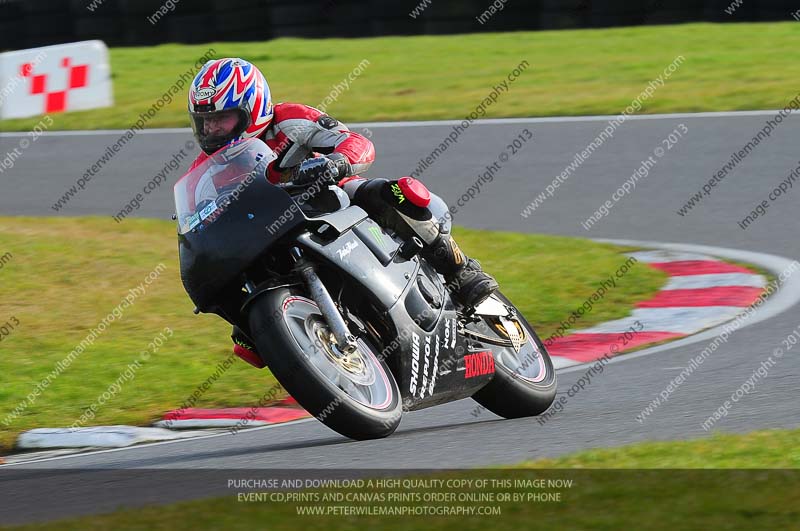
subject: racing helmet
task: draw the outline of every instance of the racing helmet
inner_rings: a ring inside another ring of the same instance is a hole
[[[188,98],[188,108],[195,137],[203,151],[208,154],[212,154],[229,143],[247,138],[257,137],[265,131],[272,121],[273,111],[270,90],[264,76],[254,64],[239,58],[225,58],[207,61],[191,83]]]

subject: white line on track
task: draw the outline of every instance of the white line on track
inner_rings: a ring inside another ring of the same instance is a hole
[[[520,118],[485,119],[472,122],[471,126],[490,125],[503,125],[541,123],[600,122],[616,119],[621,115],[597,115],[589,116],[538,117]],[[749,111],[709,112],[660,114],[629,115],[626,120],[659,120],[703,118],[717,118],[759,116],[773,116],[778,110],[756,110]],[[412,121],[348,123],[349,129],[360,128],[392,128],[453,126],[462,123],[462,120],[442,120],[440,121]],[[41,136],[93,136],[121,134],[128,130],[103,130],[77,131],[52,131],[44,132]],[[144,129],[136,134],[170,134],[181,133],[192,134],[191,128],[165,128],[163,129]],[[27,136],[29,131],[0,133],[0,138]]]

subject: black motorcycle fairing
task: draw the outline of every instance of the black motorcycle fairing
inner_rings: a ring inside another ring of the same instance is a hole
[[[400,247],[400,244],[386,234],[379,225],[370,219],[368,223],[361,223],[353,228],[355,232],[384,266],[389,264]]]
[[[300,245],[319,257],[327,265],[343,273],[366,293],[370,294],[384,310],[397,303],[415,273],[418,266],[416,259],[409,261],[393,261],[384,266],[369,244],[354,230],[346,230],[337,238],[331,241],[324,241],[310,233],[299,234],[296,240]],[[379,231],[383,239],[396,250],[399,245],[372,220],[368,218],[360,222],[356,227],[363,225],[370,232]]]
[[[200,311],[208,311],[218,298],[218,292],[227,286],[272,245],[289,232],[304,224],[306,220],[291,197],[284,191],[261,178],[249,184],[246,194],[242,194],[231,206],[211,224],[197,227],[179,236],[179,254],[183,284],[190,297]],[[282,216],[285,221],[276,226],[267,227]]]
[[[313,217],[307,217],[307,226],[315,229],[317,233],[323,235],[326,239],[331,239],[340,235],[367,218],[368,214],[361,208],[353,205],[343,209]]]
[[[491,380],[494,374],[494,363],[484,363],[484,370],[477,371],[467,366],[467,357],[489,360],[493,353],[484,346],[457,334],[457,314],[449,298],[434,329],[427,331],[418,326],[414,318],[405,311],[405,305],[399,304],[391,309],[388,316],[395,327],[392,336],[396,338],[389,362],[403,397],[404,410],[417,410],[471,396]]]
[[[399,260],[383,265],[380,253],[367,243],[379,229],[385,239],[392,240],[395,252],[400,245],[371,219],[366,219],[331,242],[324,242],[308,233],[299,235],[296,240],[323,265],[345,275],[347,282],[372,299],[385,327],[379,339],[383,345],[381,355],[390,367],[398,383],[406,410],[415,410],[470,396],[488,382],[493,377],[493,372],[467,371],[465,357],[479,352],[491,354],[484,346],[457,335],[457,313],[440,277],[430,266],[416,257],[409,261]]]

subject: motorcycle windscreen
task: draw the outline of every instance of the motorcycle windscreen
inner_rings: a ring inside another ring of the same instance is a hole
[[[227,286],[243,272],[279,238],[306,220],[297,205],[285,191],[269,183],[265,176],[267,166],[276,156],[260,139],[248,139],[222,149],[179,180],[174,188],[179,237],[181,276],[185,287],[193,302],[202,310],[214,304],[220,290]]]
[[[244,194],[245,190],[258,179],[264,180],[268,164],[278,157],[263,141],[252,138],[222,148],[181,178],[174,186],[174,194],[179,234],[185,234],[197,228],[203,229],[216,221],[231,204]]]

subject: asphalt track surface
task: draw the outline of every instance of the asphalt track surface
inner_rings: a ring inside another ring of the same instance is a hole
[[[797,140],[800,136],[800,118],[789,117],[684,218],[675,213],[738,150],[763,127],[772,112],[723,115],[678,115],[629,120],[527,219],[519,214],[605,126],[607,119],[521,120],[472,125],[421,177],[430,187],[452,204],[478,179],[482,168],[495,162],[525,127],[535,135],[455,216],[455,223],[476,228],[576,236],[700,244],[800,258],[799,218],[795,207],[800,191],[790,190],[746,231],[736,225],[797,166]],[[472,416],[476,403],[467,400],[408,414],[395,434],[386,439],[356,443],[341,437],[314,420],[214,437],[86,454],[4,469],[5,473],[30,474],[34,468],[73,487],[57,491],[71,501],[34,508],[41,518],[108,510],[117,503],[138,504],[153,500],[150,492],[128,488],[89,503],[79,493],[95,469],[215,469],[218,482],[202,488],[175,471],[172,483],[186,487],[167,489],[160,502],[225,493],[224,477],[253,477],[246,473],[235,475],[229,469],[393,469],[470,468],[555,456],[583,449],[623,445],[642,441],[687,439],[706,436],[701,424],[737,390],[800,323],[795,306],[737,331],[642,424],[635,417],[709,342],[663,348],[653,355],[633,356],[610,365],[583,390],[569,399],[564,410],[542,426],[535,419],[503,420],[487,412]],[[119,211],[192,136],[186,130],[138,135],[61,213],[54,212],[51,206],[120,134],[44,135],[2,177],[0,212],[4,215],[104,215],[113,226],[111,215]],[[793,428],[799,425],[800,360],[792,350],[714,428],[726,432],[744,432],[767,428]],[[368,176],[394,177],[408,174],[452,129],[452,125],[368,125],[379,156]],[[581,225],[681,123],[689,131],[611,211],[588,232]],[[169,219],[172,212],[170,184],[147,197],[137,215]],[[13,495],[4,501],[17,509],[0,515],[0,522],[31,520],[32,502]],[[559,393],[566,392],[584,373],[581,369],[559,373]],[[18,145],[19,137],[0,134],[0,154]],[[598,270],[598,280],[613,272]]]

